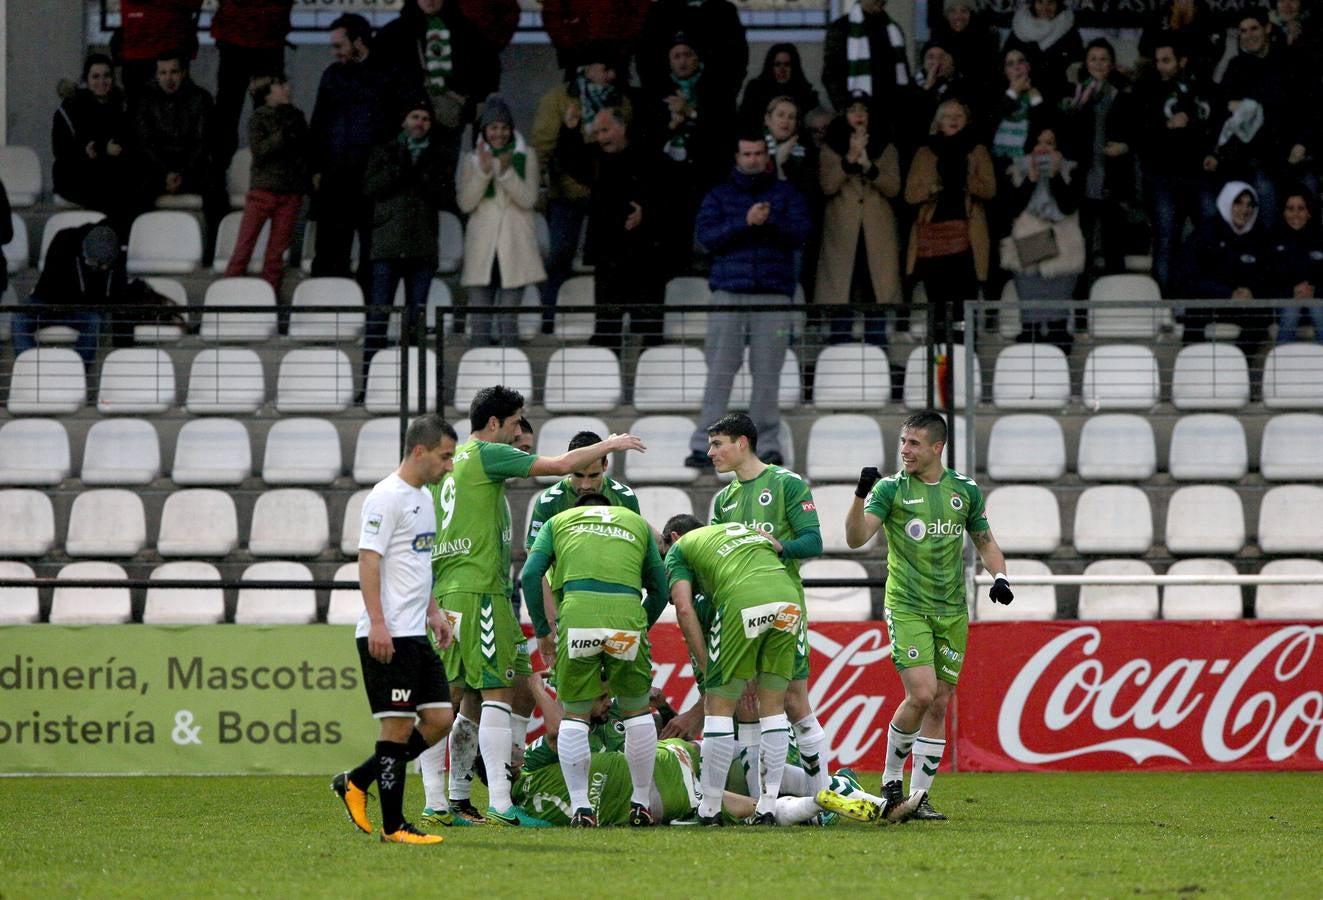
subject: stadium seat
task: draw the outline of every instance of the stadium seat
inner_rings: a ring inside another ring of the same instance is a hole
[[[1312,413],[1288,413],[1277,415],[1268,420],[1263,431],[1259,459],[1259,470],[1266,481],[1306,481],[1323,479],[1323,415]]]
[[[930,405],[927,401],[927,347],[921,346],[913,349],[907,359],[903,394],[905,406],[912,410],[928,409]],[[965,345],[955,344],[951,366],[952,389],[954,393],[953,403],[955,410],[964,409],[966,404]],[[973,361],[974,371],[973,391],[976,403],[980,401],[982,396],[982,378],[979,360],[976,355]],[[935,396],[938,406],[945,406],[940,401],[941,388],[939,376]],[[883,382],[889,388],[889,379]]]
[[[648,453],[628,452],[624,454],[625,460],[624,479],[630,485],[650,483],[687,483],[697,479],[698,471],[683,465],[690,452],[689,441],[696,426],[691,418],[676,416],[647,416],[637,420],[629,427],[629,433],[642,436],[648,445]]]
[[[463,261],[464,249],[464,230],[460,219],[452,212],[443,210],[439,214],[438,245],[439,252],[438,261],[438,271],[443,274],[449,274],[459,271]]]
[[[112,351],[101,363],[97,410],[103,414],[159,414],[165,412],[177,403],[175,368],[170,356],[163,350],[151,348],[123,348]]]
[[[986,466],[987,475],[995,481],[1036,481],[1055,482],[1066,472],[1066,454],[1064,433],[1058,420],[1043,414],[1015,414],[996,419],[990,433]]]
[[[1005,553],[1050,554],[1056,551],[1061,543],[1061,515],[1056,495],[1048,488],[1036,485],[1014,485],[996,488],[986,495],[985,505],[987,518],[992,525],[998,544]]]
[[[304,274],[311,274],[315,256],[316,242],[316,221],[308,221],[305,227],[300,259],[301,259],[300,268]],[[349,263],[351,272],[357,273],[360,254],[360,243],[358,234],[356,229],[352,237]]]
[[[305,417],[277,421],[268,432],[261,475],[267,484],[295,484],[328,485],[341,475],[343,469],[339,433],[335,425],[326,419]]]
[[[86,435],[80,478],[85,485],[147,485],[161,476],[161,458],[159,437],[152,422],[142,419],[112,419],[95,422]]]
[[[102,221],[106,218],[104,213],[98,211],[78,209],[59,212],[53,214],[44,223],[38,258],[38,269],[44,269],[47,253],[56,234],[65,229],[80,227],[84,225]]]
[[[224,590],[218,586],[191,588],[147,588],[146,603],[143,614],[143,624],[156,625],[197,625],[222,623],[225,619]],[[175,561],[162,564],[153,570],[149,577],[151,581],[174,580],[203,581],[220,581],[220,573],[213,564],[197,561]]]
[[[861,554],[869,552],[878,541],[877,535],[860,548],[852,549],[846,545],[844,523],[846,513],[854,499],[855,485],[827,485],[814,487],[813,496],[821,527],[824,554]]]
[[[524,342],[534,341],[542,332],[542,316],[541,293],[537,284],[529,284],[522,289],[519,306],[520,310],[515,323],[519,341]]]
[[[129,587],[93,588],[57,586],[54,590],[49,622],[54,625],[122,624],[131,621],[131,593]],[[56,575],[57,581],[86,580],[124,581],[128,578],[124,569],[116,563],[96,561],[82,561],[64,565]]]
[[[142,500],[137,493],[123,489],[108,488],[84,491],[75,497],[69,516],[65,553],[71,557],[133,557],[146,546],[146,517]]]
[[[179,193],[177,194],[160,194],[155,199],[155,208],[159,210],[179,210],[202,211],[204,204],[203,195],[196,193]]]
[[[229,419],[204,419],[185,422],[177,437],[171,478],[175,483],[183,485],[235,485],[252,475],[252,454],[248,431],[241,421]]]
[[[211,283],[205,294],[199,336],[205,341],[242,343],[247,344],[269,340],[275,336],[277,325],[275,293],[270,284],[260,278],[250,277],[220,278]],[[219,312],[229,307],[268,307],[271,312]]]
[[[197,488],[173,492],[166,499],[162,509],[156,549],[161,557],[223,557],[233,552],[238,546],[238,526],[235,502],[229,494],[221,490]]]
[[[669,280],[665,288],[663,303],[668,308],[663,315],[663,326],[664,336],[667,341],[676,341],[705,338],[707,333],[707,308],[712,302],[712,293],[706,278],[693,276],[678,276]]]
[[[40,618],[40,612],[38,587],[0,587],[0,626],[37,623]],[[30,579],[35,577],[34,569],[22,562],[0,560],[0,579]]]
[[[251,555],[259,557],[285,556],[314,557],[326,550],[329,544],[329,523],[325,500],[314,491],[302,488],[286,488],[267,491],[259,496],[254,506],[248,545]]]
[[[1270,408],[1318,409],[1323,403],[1323,344],[1290,343],[1276,346],[1268,353],[1263,366],[1263,405]]]
[[[397,418],[378,418],[366,421],[359,429],[356,442],[352,473],[354,480],[360,484],[373,485],[389,475],[398,467],[402,455],[400,451],[400,424]]]
[[[1286,584],[1276,585],[1263,584],[1255,587],[1255,615],[1258,619],[1315,621],[1323,619],[1323,584]],[[1260,570],[1260,575],[1296,575],[1323,576],[1323,562],[1316,559],[1284,559],[1267,562]]]
[[[356,625],[365,609],[361,590],[351,589],[331,590],[326,620],[328,625]],[[342,565],[335,572],[332,581],[359,581],[358,562],[350,562]]]
[[[365,389],[364,407],[369,414],[376,415],[398,414],[400,408],[401,354],[398,347],[389,347],[374,353],[369,367]],[[431,348],[426,348],[423,360],[426,381],[424,395],[425,410],[432,411],[437,408],[436,377],[436,352]],[[419,411],[418,368],[419,356],[417,347],[410,347],[405,358],[408,369],[408,408]],[[467,414],[467,404],[462,412]]]
[[[1083,377],[1082,398],[1085,407],[1095,411],[1101,409],[1148,409],[1158,402],[1160,387],[1158,364],[1149,347],[1134,344],[1096,346],[1086,358]]]
[[[332,347],[300,348],[287,351],[281,359],[277,378],[275,407],[279,413],[336,413],[345,411],[352,405],[354,398],[354,383],[353,372],[349,358],[342,350]]]
[[[72,471],[69,437],[65,428],[59,421],[46,419],[17,419],[4,423],[0,428],[0,485],[55,485],[69,477]]]
[[[13,236],[10,241],[3,246],[3,252],[7,273],[12,275],[22,271],[29,265],[30,257],[30,246],[26,224],[22,218],[16,213],[11,212],[11,225]]]
[[[586,312],[556,312],[554,320],[554,334],[560,341],[584,341],[593,336],[596,326],[596,313],[592,311]],[[556,302],[557,307],[578,307],[595,306],[595,280],[593,275],[576,275],[565,280],[557,294]]]
[[[1214,413],[1184,415],[1176,422],[1171,434],[1168,465],[1168,472],[1176,481],[1204,481],[1219,480],[1236,481],[1245,476],[1248,470],[1248,453],[1245,432],[1239,420],[1231,415]]]
[[[363,489],[354,493],[347,502],[342,519],[340,550],[343,555],[356,557],[358,553],[358,541],[360,536],[362,507],[371,489]]]
[[[74,350],[62,347],[35,347],[20,353],[14,361],[9,380],[8,410],[11,415],[62,415],[74,413],[83,408],[87,393],[86,370],[82,359]]]
[[[203,251],[203,236],[197,221],[192,215],[181,211],[158,211],[142,213],[134,221],[131,228],[128,247],[127,268],[129,274],[190,274],[197,270],[201,262]]]
[[[974,465],[970,465],[966,457],[967,447],[965,438],[966,428],[966,419],[962,417],[955,417],[950,423],[950,429],[948,433],[948,444],[942,449],[943,464],[948,464],[948,449],[950,444],[954,443],[954,450],[955,468],[962,473],[974,473],[978,468],[976,460]],[[895,453],[892,471],[897,471],[903,468],[899,438],[895,445]]]
[[[978,586],[975,607],[976,618],[981,621],[1047,621],[1055,618],[1057,611],[1056,587],[1052,585],[1023,585],[1016,580],[1022,576],[1052,575],[1049,565],[1036,559],[1006,559],[1006,573],[1013,585],[1014,601],[1009,605],[996,604],[989,597],[990,586]],[[1000,524],[996,533],[1000,543]]]
[[[218,229],[212,271],[218,275],[223,274],[228,267],[236,246],[242,219],[244,213],[240,210],[227,214],[222,220]],[[269,241],[272,221],[268,219],[261,229],[252,251],[246,271],[247,275],[256,276],[261,274]],[[288,247],[282,257],[288,262]]]
[[[825,347],[819,354],[815,362],[812,402],[818,410],[838,410],[872,412],[890,404],[892,393],[890,365],[886,352],[881,348],[867,343],[846,343]]]
[[[191,414],[254,414],[266,399],[264,371],[258,354],[251,349],[234,347],[200,350],[192,361],[185,403],[186,410]]]
[[[1162,589],[1162,618],[1172,620],[1215,620],[1238,619],[1243,616],[1241,587],[1237,585],[1165,585]],[[1174,563],[1167,570],[1167,575],[1237,575],[1235,565],[1224,559],[1200,558],[1181,560]]]
[[[166,320],[134,325],[133,338],[135,344],[170,343],[179,341],[183,337],[184,329],[180,324],[172,324]],[[184,316],[189,305],[187,293],[183,285],[176,279],[154,276],[143,279],[152,290],[175,306],[180,307],[179,313]]]
[[[1068,362],[1064,353],[1055,345],[1032,343],[1007,345],[997,356],[993,377],[993,403],[1000,409],[1041,409],[1060,410],[1070,402],[1071,386]]]
[[[530,405],[533,400],[533,381],[528,357],[520,349],[503,347],[470,348],[462,355],[456,368],[454,408],[460,413],[467,416],[473,396],[481,389],[494,384],[502,384],[520,392]],[[394,407],[398,409],[399,390],[396,386]]]
[[[1157,451],[1153,429],[1148,419],[1133,414],[1103,414],[1088,417],[1080,432],[1076,471],[1083,480],[1103,480],[1143,481],[1155,475]]]
[[[49,553],[55,542],[54,510],[50,498],[45,494],[35,489],[0,489],[0,557],[42,557]]]
[[[1163,326],[1169,326],[1172,320],[1170,311],[1163,305],[1159,285],[1149,275],[1135,274],[1115,274],[1101,277],[1094,282],[1090,289],[1089,334],[1095,338],[1132,338],[1153,339]],[[1137,301],[1144,301],[1143,305],[1135,305]],[[1116,304],[1112,308],[1104,304]]]
[[[365,307],[362,289],[352,278],[318,277],[304,279],[297,286],[292,297],[288,334],[290,339],[305,342],[339,342],[360,340],[364,331]],[[318,312],[300,311],[305,307],[337,307],[337,312]]]
[[[1148,497],[1141,489],[1131,486],[1101,486],[1088,488],[1080,494],[1077,502],[1072,533],[1075,549],[1082,554],[1142,554],[1148,551],[1153,541],[1153,515]]]
[[[640,509],[640,515],[659,532],[671,516],[682,514],[693,515],[694,511],[690,494],[683,489],[665,486],[646,486],[635,489],[635,493]]]
[[[1243,352],[1232,343],[1201,343],[1184,347],[1176,356],[1172,379],[1172,403],[1179,410],[1210,410],[1239,409],[1248,404],[1250,397],[1250,386],[1248,366]]]
[[[706,382],[707,368],[703,351],[695,347],[675,345],[664,345],[646,349],[640,354],[636,363],[633,396],[633,406],[640,412],[698,411],[701,407]]]
[[[610,431],[606,423],[601,418],[585,416],[558,416],[542,423],[536,434],[536,455],[554,457],[565,453],[571,440],[575,434],[584,431],[592,432],[603,438],[609,437]],[[539,485],[547,485],[555,482],[564,476],[549,475],[535,478]]]
[[[871,463],[881,468],[886,468],[882,431],[876,418],[867,415],[847,413],[821,416],[814,420],[808,437],[806,475],[812,482],[852,482],[857,480],[861,468]]]
[[[240,587],[234,621],[240,625],[264,625],[309,624],[315,622],[317,617],[316,592],[312,589],[265,589]],[[241,581],[312,582],[312,575],[309,569],[301,563],[285,561],[268,561],[251,564],[242,574]]]
[[[549,413],[603,412],[614,409],[622,400],[622,382],[619,358],[609,349],[597,347],[564,347],[554,351],[547,364],[545,375],[543,405]]]
[[[806,587],[804,593],[808,616],[811,622],[826,622],[839,621],[856,622],[867,621],[872,618],[872,602],[871,589],[866,586],[849,587]],[[801,564],[799,571],[801,579],[865,579],[869,576],[863,565],[855,560],[831,559],[812,559]]]
[[[449,287],[445,281],[435,277],[430,281],[425,309],[425,323],[430,329],[437,326],[437,309],[443,309],[441,325],[445,334],[451,334],[454,330],[453,298]],[[391,315],[387,323],[387,341],[389,345],[400,343],[403,315]],[[406,304],[405,282],[401,280],[397,285],[392,305],[393,310],[402,311]]]
[[[801,381],[798,360],[793,350],[787,348],[777,386],[777,400],[779,409],[793,409],[799,405],[801,396]],[[753,382],[749,359],[749,348],[745,346],[742,365],[737,372],[733,381],[728,406],[732,410],[748,410],[753,396]]]
[[[1323,486],[1293,484],[1271,488],[1263,496],[1260,508],[1257,533],[1261,550],[1266,554],[1299,553],[1318,553],[1323,546]]]
[[[237,210],[241,210],[245,207],[246,195],[251,185],[252,148],[245,147],[236,151],[232,157],[226,173],[226,189],[231,207]]]
[[[1210,485],[1196,485],[1179,488],[1171,495],[1168,506],[1164,542],[1169,552],[1176,554],[1217,554],[1236,555],[1243,549],[1246,539],[1244,510],[1239,495],[1231,487]]]
[[[1157,619],[1159,611],[1159,591],[1157,585],[1082,585],[1079,592],[1078,615],[1079,620],[1134,620]],[[1133,559],[1109,559],[1092,562],[1084,569],[1084,575],[1153,575],[1153,568],[1145,561]]]
[[[41,162],[33,148],[21,145],[0,146],[0,183],[4,184],[10,207],[30,207],[37,203],[42,194],[43,187]]]

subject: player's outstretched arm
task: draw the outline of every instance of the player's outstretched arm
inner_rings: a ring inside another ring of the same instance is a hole
[[[614,434],[603,441],[553,457],[540,456],[536,458],[529,472],[530,477],[546,475],[564,475],[581,469],[612,452],[621,451],[631,451],[646,452],[646,446],[640,438],[631,434]]]
[[[855,496],[847,512],[845,522],[845,537],[848,546],[852,549],[860,548],[875,535],[881,525],[881,519],[877,516],[865,511],[865,505],[874,485],[880,478],[879,470],[875,467],[866,467],[861,470],[859,482],[856,488]]]
[[[970,536],[986,570],[994,574],[994,583],[990,591],[990,598],[995,602],[1008,605],[1012,602],[1013,596],[1008,579],[1005,573],[1006,568],[1004,554],[989,529],[976,532],[972,532]]]

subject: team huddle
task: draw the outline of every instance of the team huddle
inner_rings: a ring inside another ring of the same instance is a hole
[[[914,414],[901,428],[902,469],[884,479],[875,467],[864,468],[845,525],[847,544],[860,547],[882,528],[888,541],[885,623],[906,696],[890,723],[881,793],[867,793],[850,769],[827,772],[824,733],[809,699],[808,613],[798,564],[822,553],[821,526],[809,486],[799,475],[758,457],[756,428],[747,415],[728,414],[706,428],[715,470],[735,477],[715,498],[710,524],[686,514],[673,516],[658,531],[641,516],[633,491],[606,473],[611,452],[647,452],[638,436],[579,433],[559,457],[533,455],[520,393],[498,385],[478,391],[470,407],[471,436],[463,443],[438,415],[423,415],[409,425],[400,468],[374,487],[363,507],[359,549],[364,612],[355,632],[369,703],[381,730],[373,754],[331,783],[355,828],[372,834],[366,793],[374,784],[380,799],[383,842],[440,844],[439,828],[460,826],[757,825],[826,824],[839,817],[868,822],[945,819],[927,800],[945,748],[945,716],[964,659],[968,629],[963,552],[966,531],[994,581],[992,600],[1012,602],[1004,559],[985,518],[982,493],[973,481],[940,463],[947,425],[936,412]],[[670,604],[685,639],[701,698],[677,714],[653,688],[649,630]],[[516,590],[511,563],[512,524],[505,493],[507,479],[563,476],[535,500],[525,542],[528,553]],[[426,798],[419,828],[404,818],[403,801],[407,763],[419,758]],[[521,593],[555,692],[533,668],[512,597]],[[526,748],[527,724],[535,709],[543,715],[547,732]],[[471,803],[474,776],[485,779],[490,802],[484,812]],[[904,763],[914,757],[908,792],[902,786]]]

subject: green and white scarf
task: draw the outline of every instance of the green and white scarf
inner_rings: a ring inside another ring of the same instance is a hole
[[[849,32],[846,45],[847,59],[847,91],[863,91],[875,97],[870,59],[871,55],[870,44],[865,26],[865,16],[861,5],[857,1],[848,14]],[[906,85],[910,83],[910,76],[905,57],[905,39],[900,29],[893,21],[887,24],[887,34],[892,49],[896,52],[898,60],[895,65],[895,85]]]
[[[686,144],[690,123],[686,121],[673,133],[662,150],[666,155],[677,162],[684,162],[687,158],[687,151]],[[671,80],[691,108],[698,112],[697,86],[703,73],[703,66],[701,62],[698,71],[693,75],[687,78],[680,78],[672,74]]]
[[[524,179],[526,171],[527,149],[524,139],[519,133],[515,132],[511,141],[502,148],[498,149],[492,147],[483,139],[479,138],[479,144],[487,149],[493,155],[493,164],[498,166],[500,157],[511,154],[511,166],[519,178]],[[492,176],[484,193],[484,198],[494,198],[496,193],[495,181],[499,172],[499,167],[493,169]]]
[[[453,67],[451,34],[443,19],[438,16],[429,16],[424,45],[424,60],[426,71],[426,81],[429,94],[435,96],[446,92],[448,79]]]

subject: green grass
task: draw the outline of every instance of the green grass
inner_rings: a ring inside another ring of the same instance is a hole
[[[440,847],[386,846],[351,829],[325,778],[291,777],[180,778],[20,778],[0,780],[0,898],[67,896],[457,896],[699,896],[719,889],[732,896],[825,896],[944,895],[948,897],[1177,895],[1319,897],[1323,831],[1318,774],[1117,774],[941,775],[933,801],[952,821],[876,828],[844,823],[825,829],[604,829],[594,832],[452,827]],[[414,775],[405,808],[413,817],[421,806],[421,784]],[[877,789],[876,776],[864,776],[865,785]]]

